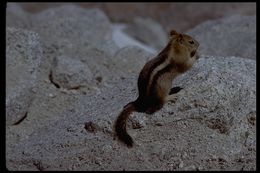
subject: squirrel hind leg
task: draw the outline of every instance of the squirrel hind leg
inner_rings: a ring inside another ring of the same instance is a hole
[[[158,102],[158,103],[154,105],[149,105],[151,106],[147,109],[146,109],[145,113],[150,114],[152,114],[156,112],[162,108],[164,103],[165,102]]]

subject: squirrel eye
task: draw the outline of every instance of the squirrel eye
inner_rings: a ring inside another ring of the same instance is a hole
[[[194,44],[194,41],[192,40],[188,42],[191,44]]]

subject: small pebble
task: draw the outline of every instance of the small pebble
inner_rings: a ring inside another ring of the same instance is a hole
[[[53,98],[57,96],[55,95],[51,93],[50,92],[49,97]]]
[[[50,83],[49,84],[51,83],[49,79],[44,79],[45,84],[46,83]]]
[[[184,164],[182,160],[179,165],[179,168],[183,168]]]

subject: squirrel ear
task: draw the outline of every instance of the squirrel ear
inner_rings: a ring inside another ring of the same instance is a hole
[[[183,35],[181,34],[179,34],[178,39],[178,40],[182,45],[183,41]]]
[[[170,31],[170,35],[171,37],[174,36],[179,35],[179,33],[177,31],[173,30]]]

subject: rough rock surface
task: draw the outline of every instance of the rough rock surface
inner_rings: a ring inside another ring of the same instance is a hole
[[[115,72],[120,73],[116,68],[112,68],[113,64],[117,64],[113,57],[123,48],[130,46],[140,47],[142,49],[148,50],[151,54],[156,51],[148,46],[145,46],[128,36],[128,38],[124,35],[120,35],[110,22],[105,14],[101,11],[97,9],[92,9],[86,10],[77,6],[69,5],[65,5],[60,7],[46,10],[29,18],[28,21],[32,25],[31,29],[39,33],[43,46],[43,51],[45,55],[43,69],[45,76],[49,74],[54,62],[54,57],[66,56],[72,59],[77,59],[88,65],[95,80],[96,78],[98,83],[113,80]],[[137,50],[138,55],[141,55],[140,50]],[[122,67],[121,69],[126,69]],[[26,16],[22,17],[26,18]]]
[[[256,16],[243,16],[238,15],[211,21],[205,22],[199,25],[187,32],[188,33],[195,36],[200,43],[200,47],[201,53],[210,55],[227,56],[236,56],[253,59],[256,59]]]
[[[41,46],[39,41],[39,37],[37,33],[30,31],[13,28],[7,28],[6,33],[6,96],[6,124],[10,125],[11,124],[18,123],[20,119],[26,116],[26,113],[33,98],[34,92],[36,92],[39,72],[39,68],[41,63],[42,57],[42,51]]]
[[[113,57],[116,62],[121,62],[115,64],[116,68],[127,73],[127,74],[131,73],[137,75],[145,64],[149,59],[153,58],[153,55],[137,47],[129,46],[119,50]],[[137,62],[139,63],[136,63]]]
[[[70,89],[84,87],[90,87],[93,74],[91,72],[87,64],[81,62],[81,61],[64,56],[60,56],[56,58],[55,57],[53,64],[53,66],[51,72],[52,82],[58,87],[60,87]]]
[[[26,70],[18,71],[10,64],[26,66],[20,58],[14,63],[12,58],[21,56],[8,56],[18,52],[25,57],[34,57],[42,54],[42,64],[37,70],[41,75],[29,74],[26,84],[33,84],[39,79],[39,89],[34,94],[28,94],[28,98],[35,97],[27,108],[27,116],[15,125],[6,125],[6,167],[10,170],[256,170],[256,66],[254,60],[231,56],[202,56],[190,71],[176,79],[172,85],[185,88],[175,95],[179,97],[175,103],[168,102],[160,111],[152,115],[133,112],[128,122],[128,131],[135,141],[135,148],[129,149],[114,137],[113,127],[114,121],[124,105],[138,97],[137,82],[138,73],[146,61],[155,55],[150,47],[119,33],[115,34],[115,29],[105,15],[98,10],[84,10],[78,7],[65,6],[47,10],[30,18],[33,32],[12,28],[7,28],[7,42],[11,40],[17,40],[16,36],[25,35],[14,44],[7,44],[6,68],[7,72],[7,87],[14,81],[12,74],[23,73],[28,74]],[[84,82],[90,87],[73,87]],[[102,36],[107,37],[107,41],[102,44]],[[86,44],[89,40],[84,40],[88,35],[92,43]],[[34,66],[34,62],[30,62],[30,71]],[[97,34],[97,41],[94,37],[93,31]],[[17,47],[16,43],[21,42],[22,46]],[[8,34],[11,30],[17,34]],[[58,81],[61,87],[55,86]],[[86,15],[84,19],[80,19],[82,15]],[[255,42],[249,42],[253,47]],[[16,90],[9,93],[15,94]],[[27,104],[25,100],[23,107]],[[62,78],[65,74],[66,79]]]
[[[101,50],[107,52],[105,53],[113,54],[117,47],[114,42],[111,41],[112,33],[111,25],[109,20],[105,14],[101,10],[93,9],[85,10],[79,7],[71,5],[65,5],[58,8],[46,10],[36,15],[32,22],[33,27],[31,29],[39,33],[44,43],[57,46],[64,54],[75,54],[77,49],[84,48],[84,49],[93,47]]]
[[[128,129],[135,141],[134,149],[128,149],[114,138],[112,129],[114,120],[124,104],[137,98],[136,77],[120,79],[117,84],[102,89],[100,93],[95,93],[84,96],[79,96],[75,103],[67,107],[48,124],[35,130],[24,140],[13,143],[8,143],[7,154],[7,167],[12,170],[102,170],[198,170],[255,170],[256,145],[255,136],[256,130],[255,126],[256,112],[255,61],[235,57],[227,58],[221,57],[213,57],[209,58],[201,58],[191,71],[177,79],[173,85],[185,87],[178,95],[178,99],[175,104],[169,103],[160,111],[152,115],[133,113],[135,118],[132,129],[130,121]],[[12,132],[11,127],[8,132]]]

